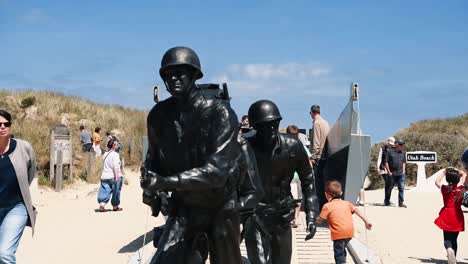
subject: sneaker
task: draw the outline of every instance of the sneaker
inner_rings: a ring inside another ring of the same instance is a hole
[[[400,204],[399,207],[403,208],[407,208],[408,207],[404,204]]]
[[[447,250],[448,264],[456,264],[456,259],[454,251],[451,247],[448,247]]]

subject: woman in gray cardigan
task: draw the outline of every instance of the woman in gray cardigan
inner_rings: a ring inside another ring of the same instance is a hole
[[[30,226],[34,229],[36,213],[32,204],[29,186],[36,174],[36,163],[34,151],[30,143],[26,141],[12,138],[10,133],[11,121],[11,115],[4,110],[0,110],[0,264],[5,264],[16,263],[16,259],[15,254],[19,244],[20,239],[26,225]]]

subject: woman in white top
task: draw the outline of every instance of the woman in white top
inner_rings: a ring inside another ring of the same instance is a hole
[[[119,145],[118,141],[112,138],[108,142],[107,147],[108,151],[104,153],[103,158],[103,169],[101,177],[101,181],[97,199],[100,206],[98,210],[100,212],[106,212],[105,206],[110,199],[113,207],[112,211],[120,211],[123,209],[119,207],[120,203],[120,194],[122,186],[123,179],[123,175],[121,171],[121,163],[119,154],[115,151]]]

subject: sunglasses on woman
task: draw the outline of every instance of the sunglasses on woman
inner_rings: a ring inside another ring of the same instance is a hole
[[[0,128],[2,125],[6,127],[10,127],[12,123],[10,122],[0,122]]]

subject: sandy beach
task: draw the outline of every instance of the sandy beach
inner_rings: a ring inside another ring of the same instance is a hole
[[[17,263],[55,264],[73,263],[127,263],[130,257],[143,244],[143,234],[152,230],[154,226],[159,225],[164,219],[151,217],[147,206],[141,202],[141,189],[139,185],[138,172],[127,173],[128,185],[123,186],[121,197],[123,211],[119,212],[108,211],[104,213],[94,212],[98,208],[97,199],[98,184],[93,185],[80,183],[59,193],[52,190],[40,190],[37,222],[34,237],[31,236],[31,228],[26,229],[19,247],[17,255]],[[109,203],[106,208],[112,209]]]
[[[96,198],[98,185],[77,184],[59,193],[51,190],[40,190],[38,209],[39,213],[35,236],[31,238],[31,229],[27,228],[21,242],[17,255],[18,263],[37,263],[41,264],[66,263],[127,263],[132,253],[142,246],[144,234],[163,221],[161,217],[157,218],[151,217],[147,207],[141,203],[141,191],[138,180],[138,172],[127,173],[128,185],[124,185],[122,193],[122,212],[95,213],[97,206]],[[415,191],[410,188],[405,191],[405,202],[409,208],[383,207],[383,190],[366,191],[366,207],[361,207],[374,225],[373,230],[365,232],[363,223],[359,219],[355,219],[357,236],[368,243],[371,248],[379,253],[384,263],[446,263],[446,257],[442,239],[442,232],[433,223],[442,205],[442,200],[438,191],[422,192]],[[458,240],[459,246],[458,259],[459,263],[468,263],[468,253],[463,251],[468,247],[468,238],[465,233],[461,233]],[[392,202],[396,204],[397,194],[396,188],[392,195]]]
[[[389,207],[383,206],[384,193],[383,189],[366,192],[366,206],[359,209],[364,210],[367,216],[373,224],[373,229],[366,232],[362,221],[355,216],[355,223],[358,237],[363,241],[367,240],[370,247],[379,253],[383,263],[447,263],[446,256],[446,252],[443,246],[443,236],[442,231],[433,223],[437,216],[443,204],[441,195],[437,190],[429,191],[419,191],[409,188],[405,190],[405,203],[409,208]],[[468,247],[468,238],[466,232],[461,232],[458,238],[458,263],[468,263],[468,252],[465,251]],[[392,194],[392,202],[397,205],[398,192],[395,188]],[[464,208],[465,214],[465,219],[468,215],[468,208]]]

